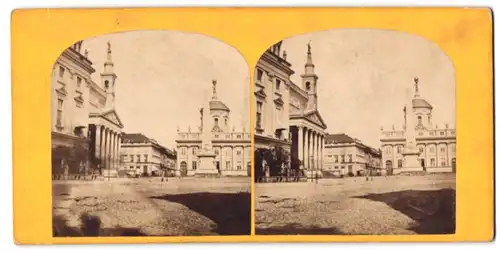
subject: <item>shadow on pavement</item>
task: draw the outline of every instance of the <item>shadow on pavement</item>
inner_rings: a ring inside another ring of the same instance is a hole
[[[77,228],[68,226],[66,221],[63,217],[59,216],[53,216],[53,237],[88,237],[111,236],[147,236],[138,229],[134,228],[125,228],[121,227],[111,228],[101,228],[101,222],[100,217],[83,214],[80,218],[81,223],[81,227]]]
[[[355,197],[362,198],[385,203],[394,209],[402,213],[416,221],[409,229],[419,234],[455,234],[455,189],[442,189],[431,191],[421,191],[413,190],[375,194],[371,194]]]
[[[255,233],[258,235],[340,235],[344,234],[341,231],[334,227],[330,228],[324,228],[316,226],[305,226],[301,224],[297,223],[292,223],[284,226],[280,226],[265,228],[256,228]]]
[[[166,195],[151,197],[151,198],[164,200],[181,204],[194,211],[210,219],[217,224],[217,227],[212,231],[220,235],[250,235],[250,212],[251,204],[250,193],[245,192],[235,193],[205,193],[196,193],[172,195]]]

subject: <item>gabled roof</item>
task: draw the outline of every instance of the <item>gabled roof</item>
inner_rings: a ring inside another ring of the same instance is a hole
[[[149,143],[150,141],[150,139],[141,133],[128,133],[130,134],[125,133],[122,135],[122,139],[125,141],[127,141],[133,143]]]
[[[355,139],[351,137],[344,133],[340,133],[342,134],[329,134],[325,136],[325,142],[328,143],[354,143],[355,141]]]

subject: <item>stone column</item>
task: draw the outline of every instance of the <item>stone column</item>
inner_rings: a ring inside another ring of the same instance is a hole
[[[107,153],[108,151],[108,169],[111,169],[112,167],[112,143],[113,133],[115,133],[111,130],[109,130],[109,135],[108,148]]]
[[[113,167],[113,141],[114,131],[110,130],[109,148],[109,168],[112,169]]]
[[[118,158],[118,166],[122,165],[121,164],[121,157],[122,157],[120,152],[121,142],[121,136],[119,133],[118,138],[117,148]]]
[[[117,132],[113,132],[112,150],[112,159],[113,169],[116,169],[116,150],[117,136]]]
[[[104,132],[104,137],[102,147],[103,147],[102,158],[101,158],[103,162],[103,169],[107,169],[108,167],[108,162],[107,158],[108,152],[109,131],[108,129],[103,126],[104,127],[103,134]]]
[[[305,169],[309,169],[309,129],[305,129],[305,133],[304,148],[304,167]]]
[[[323,170],[323,135],[320,135],[319,138],[319,169]]]
[[[298,132],[298,141],[297,146],[298,144],[298,157],[300,161],[304,162],[303,154],[304,150],[303,149],[304,145],[303,126],[297,126]]]
[[[319,133],[317,132],[315,132],[315,151],[314,155],[315,159],[315,168],[318,169],[319,169]]]
[[[101,158],[101,167],[103,170],[106,166],[106,161],[105,157],[106,153],[106,148],[107,132],[106,128],[103,126],[101,127],[102,131],[101,149],[100,156],[101,154],[100,160]]]
[[[95,125],[95,156],[96,158],[100,158],[100,153],[101,149],[100,144],[101,146],[101,126],[99,125]]]
[[[316,164],[315,151],[316,153],[315,149],[316,139],[315,141],[316,136],[316,132],[312,130],[311,133],[311,142],[310,155],[311,159],[310,164],[311,162],[311,168],[312,168],[316,169],[315,162]]]

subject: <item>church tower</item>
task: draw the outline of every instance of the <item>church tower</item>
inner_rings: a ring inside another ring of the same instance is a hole
[[[101,72],[101,87],[105,88],[106,96],[106,103],[105,108],[110,109],[115,107],[115,82],[117,77],[113,70],[114,64],[112,60],[112,56],[111,45],[109,41],[108,40],[107,47],[107,56],[106,60],[104,64],[104,70],[102,74]]]
[[[309,111],[313,110],[317,110],[318,106],[317,95],[317,84],[318,76],[315,74],[314,69],[315,65],[313,63],[312,59],[311,46],[309,42],[307,45],[308,49],[307,54],[307,58],[305,66],[304,74],[301,75],[302,81],[302,87],[307,93],[308,97],[307,106],[306,110]]]

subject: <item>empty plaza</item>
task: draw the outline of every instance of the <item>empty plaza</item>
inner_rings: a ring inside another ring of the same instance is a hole
[[[250,233],[250,183],[248,178],[242,177],[225,178],[169,178],[167,182],[163,181],[159,178],[140,178],[136,179],[122,178],[115,178],[93,181],[53,181],[53,218],[54,236],[158,236],[169,235],[173,236],[196,235],[238,235]]]
[[[365,177],[356,177],[337,179],[321,179],[317,182],[313,181],[294,183],[271,183],[257,184],[255,188],[256,208],[255,212],[256,234],[335,234],[339,235],[396,234],[446,234],[455,232],[455,174],[430,174],[426,175],[376,177],[367,181]]]

